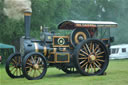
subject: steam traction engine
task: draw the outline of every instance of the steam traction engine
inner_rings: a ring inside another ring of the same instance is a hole
[[[72,30],[71,34],[66,36],[58,36],[53,32],[48,32],[44,27],[42,30],[40,38],[42,40],[37,40],[30,38],[29,33],[30,35],[30,30],[31,12],[26,10],[24,14],[25,14],[25,36],[20,39],[20,53],[11,54],[6,63],[6,71],[8,75],[12,78],[18,78],[25,77],[30,80],[34,80],[43,78],[43,77],[46,73],[48,65],[49,66],[53,66],[59,69],[60,69],[66,73],[79,73],[85,76],[97,75],[101,75],[104,74],[109,62],[109,52],[110,42],[114,40],[113,39],[110,35],[110,28],[114,28],[117,27],[117,23],[111,22],[88,21],[77,21],[73,20],[69,21],[65,21],[60,24],[59,23],[58,29],[61,29]]]

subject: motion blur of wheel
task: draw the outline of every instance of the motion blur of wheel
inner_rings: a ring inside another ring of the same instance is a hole
[[[77,69],[80,73],[81,74],[85,76],[98,75],[100,75],[104,73],[108,65],[109,61],[109,55],[107,50],[105,46],[100,40],[94,39],[87,39],[89,40],[85,40],[78,45],[77,46],[74,52],[74,63]]]
[[[33,52],[28,54],[27,54],[24,59],[22,65],[22,70],[25,77],[29,80],[37,80],[43,78],[45,75],[47,70],[47,66],[45,57],[41,54],[39,53]]]
[[[69,67],[71,68],[68,67],[66,68],[64,68],[61,70],[68,74],[78,73],[77,69],[74,67]]]
[[[23,76],[23,74],[21,68],[21,57],[20,53],[14,53],[10,55],[6,62],[6,68],[5,68],[8,75],[12,78],[22,78]]]

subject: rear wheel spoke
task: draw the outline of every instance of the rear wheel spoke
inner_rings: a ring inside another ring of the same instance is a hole
[[[94,63],[96,66],[97,67],[100,69],[102,69],[98,66],[100,65],[98,65],[95,63]]]
[[[106,62],[104,60],[98,59],[97,60],[97,61]]]
[[[79,55],[82,56],[87,56],[85,55],[80,53]]]
[[[87,62],[85,63],[80,67],[82,68],[87,64],[89,63]]]
[[[81,49],[80,50],[81,52],[87,55],[90,55]]]
[[[91,52],[88,45],[86,43],[86,46],[89,52],[90,55],[91,53]]]
[[[95,53],[96,51],[99,47],[99,46],[98,44],[94,50]]]
[[[80,57],[82,58],[79,58],[79,60],[85,59],[85,60],[89,58],[85,57],[87,58],[83,57]]]
[[[90,63],[87,71],[89,74],[90,67]]]
[[[88,52],[85,46],[83,44],[83,47],[86,53],[88,53]]]
[[[96,56],[96,58],[103,58],[105,56]]]
[[[94,72],[96,72],[96,68],[94,62],[93,63]]]
[[[93,68],[91,63],[90,65],[91,69],[91,72],[93,72]]]
[[[79,63],[81,64],[85,62],[86,61],[84,60]]]
[[[96,59],[96,63],[98,63],[98,66],[102,67],[100,66],[102,66]]]
[[[96,54],[100,52],[100,49],[99,49],[94,53]]]
[[[96,55],[99,55],[104,54],[104,52],[101,52]]]

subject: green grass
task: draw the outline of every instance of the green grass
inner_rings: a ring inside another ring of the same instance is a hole
[[[107,75],[101,76],[90,76],[92,77],[86,76],[82,76],[79,74],[66,74],[60,70],[59,70],[55,68],[48,68],[48,70],[45,77],[43,79],[39,80],[35,80],[31,81],[24,78],[18,79],[12,79],[6,74],[4,66],[0,66],[0,85],[128,85],[128,60],[111,60],[109,64],[108,68],[106,72],[107,72]]]

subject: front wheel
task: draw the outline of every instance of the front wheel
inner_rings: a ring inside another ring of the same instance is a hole
[[[109,61],[109,54],[107,49],[103,43],[99,40],[95,39],[87,39],[89,40],[85,40],[78,45],[77,46],[74,53],[74,63],[77,69],[81,74],[85,76],[85,75],[87,76],[96,75],[100,75],[104,73],[108,65]]]
[[[40,53],[33,52],[28,54],[27,54],[24,59],[22,65],[22,70],[25,77],[29,80],[37,80],[43,78],[45,76],[47,69],[47,65],[45,57]]]

